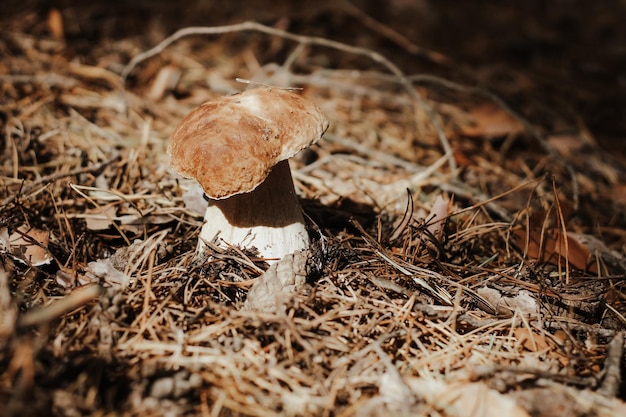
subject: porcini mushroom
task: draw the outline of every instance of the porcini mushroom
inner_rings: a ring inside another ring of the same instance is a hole
[[[269,88],[257,88],[204,103],[185,116],[171,135],[168,149],[173,170],[185,177],[197,180],[202,187],[209,201],[197,248],[198,254],[206,251],[206,242],[213,242],[220,246],[234,245],[244,248],[256,248],[260,256],[271,262],[298,250],[307,249],[310,243],[301,208],[296,195],[289,165],[287,159],[318,141],[328,127],[328,121],[313,102],[288,90]]]

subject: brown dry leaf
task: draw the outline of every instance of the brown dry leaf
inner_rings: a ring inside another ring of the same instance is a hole
[[[559,362],[563,367],[567,367],[571,365],[571,358],[565,352],[562,348],[568,339],[568,334],[564,331],[559,329],[555,331],[552,335],[552,339],[548,340],[553,348],[552,353],[556,355],[556,357]]]
[[[519,121],[514,118],[502,108],[492,103],[483,103],[472,108],[467,111],[467,115],[470,122],[459,126],[460,134],[464,136],[493,138],[511,135],[517,135],[523,132],[524,128]]]
[[[561,134],[559,135],[552,135],[547,138],[547,143],[549,147],[555,150],[565,158],[571,161],[581,151],[584,144],[582,140],[579,135],[565,134]]]
[[[626,260],[623,255],[607,247],[602,241],[591,235],[568,232],[568,238],[575,241],[579,245],[583,246],[594,256],[590,259],[593,261],[596,257],[601,259],[610,266],[620,267],[624,270],[626,270]],[[592,272],[596,272],[597,264],[594,262],[589,269]]]
[[[514,331],[515,338],[519,341],[526,350],[532,352],[536,352],[544,350],[549,348],[549,345],[544,336],[528,329],[529,328],[516,328]]]
[[[56,8],[52,8],[49,12],[47,21],[49,29],[53,36],[57,39],[64,39],[64,31],[63,18],[61,12]]]
[[[626,184],[615,184],[614,187],[614,192],[613,197],[615,202],[624,206],[626,206]]]
[[[525,229],[518,229],[514,234],[514,238],[519,246],[525,249],[528,258],[554,264],[562,264],[566,259],[570,265],[580,270],[588,271],[594,273],[598,272],[594,254],[590,250],[582,241],[579,235],[569,232],[564,240],[562,234],[555,232],[544,232],[544,243],[541,242],[542,236],[541,230],[531,230],[529,238],[527,237]]]
[[[30,228],[26,225],[22,225],[8,237],[8,241],[1,243],[5,250],[16,259],[30,266],[39,266],[48,264],[54,259],[52,255],[48,250],[49,232],[40,229]]]

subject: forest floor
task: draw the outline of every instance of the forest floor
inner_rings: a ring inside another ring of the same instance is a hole
[[[55,2],[5,1],[0,10],[0,416],[56,415],[201,416],[556,416],[626,416],[625,360],[626,316],[626,9],[624,2],[520,2],[516,7],[501,2],[389,1],[254,2],[215,1]],[[293,87],[320,107],[331,123],[322,141],[289,160],[314,245],[305,256],[307,281],[266,309],[249,308],[248,290],[269,266],[248,249],[217,250],[208,259],[194,256],[205,203],[190,199],[197,185],[170,170],[167,139],[182,117],[204,101],[257,86]],[[181,38],[146,53],[180,28],[200,25],[214,29]]]

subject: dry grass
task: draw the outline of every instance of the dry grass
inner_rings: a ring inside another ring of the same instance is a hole
[[[238,33],[220,37],[183,39],[133,69],[126,83],[120,75],[126,63],[142,49],[130,39],[96,44],[89,59],[72,59],[61,39],[31,37],[18,29],[1,33],[0,46],[4,52],[0,74],[2,122],[0,196],[0,225],[7,237],[19,228],[48,230],[53,263],[37,267],[21,263],[24,253],[0,252],[0,405],[3,415],[35,415],[50,410],[55,415],[325,415],[459,415],[524,414],[547,391],[577,404],[573,392],[587,400],[570,414],[612,415],[625,407],[616,397],[619,384],[603,376],[620,368],[619,348],[607,355],[609,343],[623,345],[625,317],[623,231],[615,217],[623,213],[624,201],[612,199],[612,190],[624,183],[625,170],[595,147],[585,161],[558,150],[550,131],[539,135],[532,124],[480,91],[455,88],[434,78],[411,87],[411,80],[372,53],[340,46],[343,55],[357,52],[387,67],[358,60],[351,70],[325,68],[326,47],[336,44],[269,30],[264,40]],[[236,77],[274,85],[299,86],[332,119],[327,139],[291,162],[316,245],[309,280],[284,307],[271,314],[242,309],[249,286],[266,266],[251,254],[233,250],[201,262],[192,255],[203,216],[184,204],[183,195],[191,185],[170,171],[165,150],[169,133],[184,114],[210,97],[245,88]],[[497,139],[477,127],[484,107],[501,111]],[[292,52],[285,63],[269,64],[256,47],[261,41]],[[592,234],[599,227],[605,242],[574,247],[569,233]],[[577,266],[585,253],[594,257],[586,272]],[[580,220],[570,220],[569,209],[578,203]]]

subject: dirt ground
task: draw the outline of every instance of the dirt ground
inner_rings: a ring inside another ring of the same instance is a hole
[[[626,322],[626,5],[623,1],[471,2],[412,0],[372,1],[169,1],[101,2],[4,0],[0,10],[0,416],[192,416],[626,416],[625,358]],[[195,255],[206,203],[196,183],[172,171],[167,150],[170,134],[185,115],[204,101],[256,87],[290,88],[317,104],[331,124],[321,141],[289,160],[307,225],[312,247],[270,267],[253,248],[211,246],[207,254]],[[290,283],[267,299],[257,290],[261,284],[278,278]],[[161,43],[179,29],[202,28]]]

